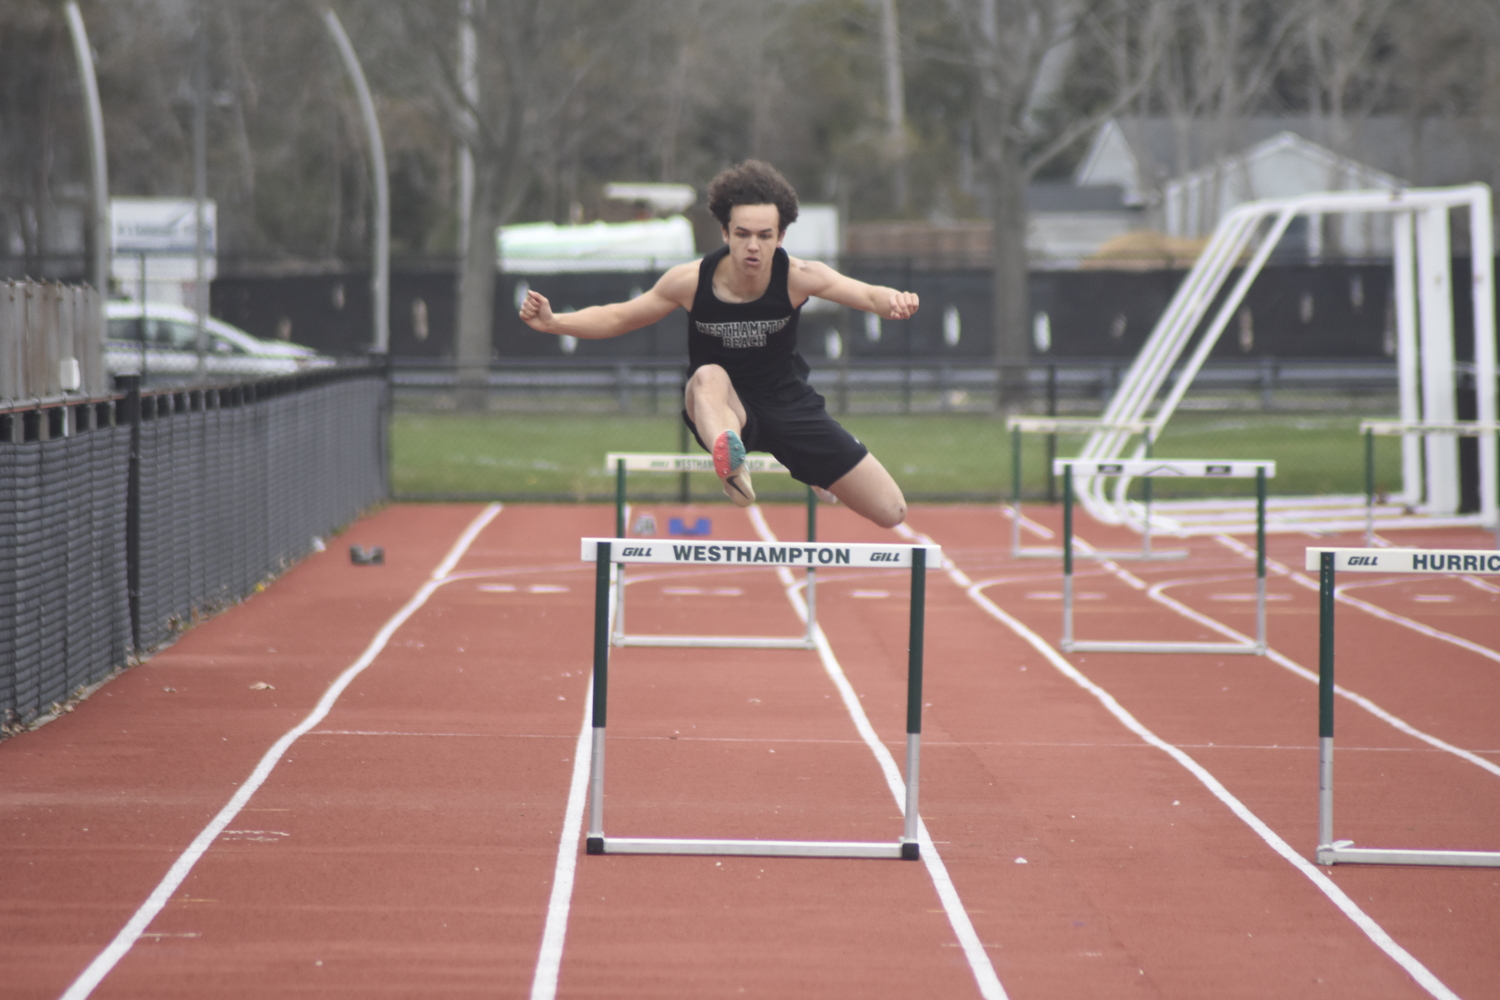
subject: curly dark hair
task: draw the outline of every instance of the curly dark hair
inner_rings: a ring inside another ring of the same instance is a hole
[[[777,169],[763,161],[747,160],[737,165],[723,170],[714,178],[709,187],[708,209],[726,230],[729,226],[731,210],[737,205],[773,204],[778,209],[780,230],[784,231],[798,217],[798,199],[794,189]]]

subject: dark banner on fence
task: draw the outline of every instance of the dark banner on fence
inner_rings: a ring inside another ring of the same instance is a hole
[[[1216,359],[1307,358],[1384,358],[1395,353],[1389,265],[1330,263],[1269,265],[1256,280],[1213,353]],[[811,301],[801,320],[800,350],[810,360],[838,358],[970,362],[992,358],[990,274],[982,269],[927,270],[890,264],[850,262],[845,269],[859,279],[917,291],[923,307],[911,321],[892,322]],[[1179,270],[1147,271],[1076,270],[1032,272],[1028,288],[1032,359],[1132,358],[1139,350],[1187,272]],[[285,337],[346,358],[367,352],[371,322],[368,272],[352,271],[317,275],[222,277],[213,284],[213,313],[263,338]],[[623,300],[654,284],[659,271],[496,275],[493,346],[494,359],[612,360],[683,357],[687,322],[681,314],[617,339],[573,342],[531,331],[515,314],[527,287],[545,293],[558,311]],[[391,353],[405,359],[452,360],[454,351],[455,279],[451,268],[395,268],[391,276]],[[1473,339],[1468,298],[1455,294],[1455,336],[1462,357]],[[1455,260],[1455,274],[1467,273],[1468,261]]]
[[[385,426],[388,391],[383,371],[346,369],[231,386],[143,394],[127,385],[122,396],[0,412],[0,723],[7,731],[22,726],[137,658],[170,641],[195,619],[234,603],[311,551],[316,539],[346,524],[387,495]]]

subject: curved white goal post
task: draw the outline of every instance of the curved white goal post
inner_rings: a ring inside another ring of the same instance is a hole
[[[1491,191],[1485,184],[1447,188],[1336,192],[1250,202],[1224,216],[1204,251],[1178,289],[1077,457],[1098,460],[1144,456],[1147,437],[1120,428],[1142,422],[1150,424],[1149,440],[1157,440],[1291,222],[1300,215],[1369,214],[1389,217],[1393,239],[1393,280],[1401,423],[1408,426],[1449,425],[1457,420],[1455,376],[1451,212],[1466,210],[1471,273],[1466,277],[1474,305],[1474,371],[1477,387],[1477,424],[1491,429],[1479,435],[1480,512],[1473,521],[1493,527],[1500,524],[1500,504],[1497,500],[1497,432],[1494,257]],[[1403,502],[1429,514],[1450,516],[1459,510],[1458,447],[1452,432],[1403,435]],[[1081,478],[1078,499],[1092,515],[1108,523],[1139,525],[1140,507],[1126,504],[1129,479]],[[1234,283],[1220,301],[1220,291],[1233,279]]]

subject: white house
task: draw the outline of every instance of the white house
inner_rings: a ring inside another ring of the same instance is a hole
[[[1222,121],[1142,117],[1115,118],[1100,127],[1072,179],[1078,186],[1120,185],[1125,203],[1142,207],[1142,226],[1176,238],[1197,239],[1210,234],[1221,216],[1235,205],[1255,199],[1325,191],[1433,186],[1500,181],[1500,123],[1469,119],[1412,120],[1385,116],[1350,121],[1336,139],[1328,119],[1267,116]],[[1347,217],[1335,224],[1331,218],[1289,234],[1288,241],[1310,256],[1386,256],[1390,251],[1388,223]]]

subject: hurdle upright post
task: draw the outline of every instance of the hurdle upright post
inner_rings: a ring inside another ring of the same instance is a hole
[[[627,517],[626,508],[626,460],[620,457],[616,464],[616,486],[615,490],[616,524],[615,538],[626,538]]]
[[[605,850],[602,819],[603,805],[603,787],[608,665],[610,642],[610,619],[609,610],[611,559],[611,544],[606,540],[598,544],[596,555],[595,604],[593,658],[593,699],[591,707],[592,741],[589,798],[589,823],[586,841],[587,854],[603,854]]]
[[[804,597],[807,610],[806,642],[810,649],[815,644],[816,620],[816,569],[810,564],[806,569],[806,583]],[[807,487],[807,541],[811,543],[816,541],[816,522],[817,498],[810,483]]]
[[[628,516],[626,506],[627,460],[623,457],[616,459],[616,538],[623,539],[627,537],[626,533]],[[614,610],[614,631],[622,636],[625,631],[625,582],[626,566],[622,563],[609,566],[617,592]]]
[[[1332,824],[1334,705],[1334,657],[1335,555],[1331,552],[1322,552],[1319,558],[1319,786],[1318,861],[1331,865],[1332,859],[1324,860],[1324,849],[1332,850]]]
[[[1256,552],[1257,592],[1257,655],[1264,655],[1267,648],[1267,618],[1266,607],[1267,595],[1266,572],[1266,521],[1267,489],[1265,467],[1260,465],[1256,470],[1257,508],[1257,520],[1256,524],[1257,540]]]
[[[1149,476],[1145,476],[1143,484],[1144,518],[1143,526],[1142,547],[1143,558],[1150,558],[1152,538],[1152,526],[1151,513],[1153,494],[1153,479]],[[1144,438],[1144,456],[1149,459],[1153,457],[1154,436],[1152,431],[1148,426]]]
[[[926,565],[926,549],[917,548],[912,550],[907,705],[906,795],[901,858],[915,861],[920,857],[918,800],[922,703]]]
[[[1063,469],[1063,634],[1061,644],[1065,652],[1071,647],[1073,639],[1073,609],[1072,605],[1073,563],[1073,466],[1067,463]]]
[[[1366,516],[1365,545],[1370,548],[1374,543],[1375,476],[1374,471],[1374,439],[1373,428],[1366,427],[1364,437],[1364,463],[1366,502]]]
[[[1019,424],[1012,426],[1011,435],[1012,522],[1012,554],[1018,553],[1020,549],[1022,482],[1022,432]],[[1049,473],[1049,483],[1051,478]]]

